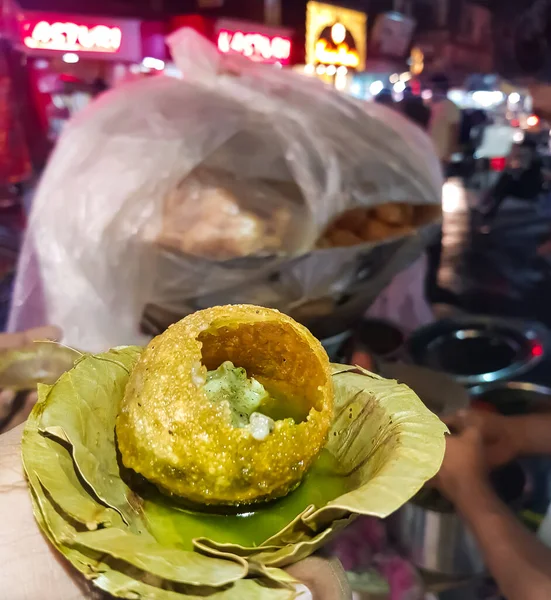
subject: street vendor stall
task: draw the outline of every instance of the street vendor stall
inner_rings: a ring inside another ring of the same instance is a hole
[[[15,1],[6,2],[3,21],[8,43],[22,56],[18,68],[23,71],[28,82],[26,93],[30,95],[42,130],[52,142],[57,139],[65,122],[89,103],[92,98],[104,91],[126,76],[132,68],[140,68],[142,61],[161,61],[165,58],[164,29],[163,23],[101,16],[88,16],[47,11],[25,10]]]

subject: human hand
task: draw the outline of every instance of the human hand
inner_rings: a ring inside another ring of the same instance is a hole
[[[52,326],[46,326],[35,328],[22,332],[10,333],[4,333],[0,334],[0,351],[13,350],[30,347],[35,341],[46,340],[57,341],[61,335],[61,331],[58,327]]]
[[[0,563],[3,567],[0,571],[0,584],[1,596],[13,600],[90,600],[110,597],[92,588],[62,557],[43,536],[34,518],[21,461],[21,438],[24,426],[20,426],[0,436],[0,514],[4,515],[0,528]],[[288,568],[289,574],[302,583],[310,590],[313,600],[351,600],[351,593],[344,571],[338,561],[329,561],[319,558],[311,557]],[[297,599],[306,600],[310,597],[306,592]]]
[[[288,573],[304,584],[310,592],[313,600],[352,600],[352,593],[345,572],[339,560],[335,559],[328,560],[317,557],[310,557],[286,569]],[[305,595],[304,600],[309,597]],[[302,599],[302,595],[297,597]]]
[[[34,519],[29,494],[22,467],[20,442],[23,430],[22,425],[0,436],[0,514],[4,515],[0,527],[0,563],[5,566],[0,570],[0,589],[3,597],[13,600],[33,600],[37,598],[44,600],[83,600],[87,597],[84,582],[72,576],[72,569],[56,551],[52,548],[43,536]]]
[[[352,356],[350,363],[353,365],[361,367],[369,371],[373,371],[375,364],[372,356],[362,349],[355,351]]]
[[[14,390],[8,389],[0,390],[0,432],[5,432],[17,426],[26,420],[36,402],[37,397],[35,392],[29,392],[18,396]],[[48,326],[28,330],[24,332],[10,333],[6,333],[0,334],[0,353],[15,350],[22,350],[31,347],[34,342],[40,340],[48,340],[57,341],[61,336],[61,332],[58,327]]]
[[[454,503],[458,500],[474,486],[487,479],[487,468],[484,457],[484,450],[482,438],[480,433],[474,426],[467,426],[457,433],[453,433],[446,438],[446,449],[444,459],[440,469],[433,482],[447,498]]]
[[[521,441],[513,418],[485,411],[472,411],[462,411],[445,420],[450,430],[462,431],[466,428],[475,428],[480,434],[482,440],[484,457],[488,469],[499,467],[511,462],[521,454]]]

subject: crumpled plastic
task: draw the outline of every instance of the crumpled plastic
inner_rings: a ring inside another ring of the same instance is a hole
[[[430,238],[428,226],[405,238],[349,248],[314,250],[319,235],[337,214],[353,206],[398,202],[439,205],[441,198],[441,170],[430,139],[417,127],[389,108],[348,97],[319,82],[285,69],[260,65],[236,55],[223,55],[196,32],[184,28],[168,40],[182,78],[159,76],[129,83],[105,93],[73,119],[65,128],[37,189],[20,260],[9,325],[14,330],[50,322],[63,328],[65,343],[94,353],[119,344],[140,344],[172,322],[197,309],[218,304],[242,302],[279,308],[311,327],[318,338],[337,334],[362,313],[396,274],[419,256]],[[287,229],[263,236],[271,242],[266,247],[246,246],[246,255],[230,257],[234,247],[225,246],[207,258],[187,243],[199,217],[190,207],[204,207],[201,196],[176,201],[167,217],[170,195],[206,171],[210,174],[220,172],[248,188],[231,210],[281,222]],[[181,227],[165,236],[167,222]]]

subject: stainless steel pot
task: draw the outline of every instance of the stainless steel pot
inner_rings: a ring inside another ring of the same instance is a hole
[[[423,490],[414,500],[404,506],[399,512],[399,535],[401,544],[415,566],[430,572],[452,577],[469,577],[481,574],[485,571],[484,559],[475,539],[461,518],[454,510],[452,505],[434,490]],[[530,485],[529,479],[520,463],[513,463],[496,471],[492,476],[494,487],[499,496],[513,509],[520,509],[529,492]]]
[[[399,515],[400,521],[400,535],[402,544],[413,564],[418,567],[427,571],[449,576],[466,577],[483,573],[485,569],[484,559],[474,538],[461,519],[452,509],[449,513],[432,510],[414,502],[410,502],[402,508]]]
[[[540,324],[485,317],[465,316],[458,316],[433,323],[414,332],[407,342],[407,351],[410,359],[416,364],[448,373],[460,384],[470,386],[510,379],[528,371],[538,364],[547,351],[548,339],[547,330]]]

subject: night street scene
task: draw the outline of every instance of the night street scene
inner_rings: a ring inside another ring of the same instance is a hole
[[[96,0],[2,0],[0,50],[0,509],[0,600],[63,600],[120,598],[135,600],[551,600],[551,0]]]

